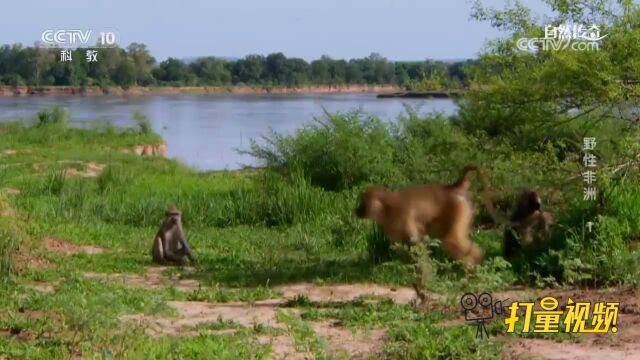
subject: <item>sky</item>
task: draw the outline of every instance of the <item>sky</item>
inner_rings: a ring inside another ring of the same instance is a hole
[[[171,57],[184,58],[202,56],[241,57],[250,54],[266,54],[282,51],[287,57],[299,57],[310,60],[326,55],[336,58],[366,57],[374,51],[392,60],[459,59],[476,57],[487,41],[500,34],[487,23],[480,23],[470,18],[472,3],[468,0],[188,0],[169,1],[130,0],[23,0],[4,2],[1,7],[0,24],[0,44],[20,43],[30,45],[39,40],[44,30],[72,29],[91,30],[95,34],[101,31],[116,30],[120,46],[135,42],[145,43],[158,61]],[[534,13],[544,12],[545,6],[542,1],[524,0],[523,3],[533,9]],[[505,4],[504,0],[484,0],[483,4],[500,8]]]

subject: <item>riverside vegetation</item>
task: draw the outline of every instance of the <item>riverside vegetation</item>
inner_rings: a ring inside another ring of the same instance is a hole
[[[638,88],[615,79],[639,79],[640,10],[630,2],[623,2],[621,13],[613,15],[589,1],[575,6],[549,0],[560,16],[587,21],[596,13],[609,25],[609,35],[598,52],[553,51],[513,52],[514,38],[540,35],[540,29],[521,5],[501,11],[476,6],[474,16],[510,30],[510,37],[495,42],[471,70],[477,82],[459,101],[459,113],[449,118],[437,113],[422,118],[411,110],[392,124],[360,112],[329,114],[289,136],[272,133],[246,150],[266,166],[256,171],[198,173],[174,161],[158,157],[142,157],[121,150],[162,141],[139,115],[137,128],[121,130],[98,124],[93,130],[67,127],[68,114],[58,108],[44,111],[29,125],[12,121],[0,124],[0,267],[3,271],[0,304],[0,354],[13,358],[45,359],[54,358],[267,358],[281,353],[288,343],[289,359],[301,354],[314,358],[454,359],[463,358],[497,359],[520,334],[504,336],[504,325],[496,321],[489,326],[490,340],[475,339],[475,327],[460,324],[459,295],[468,291],[506,294],[515,284],[533,291],[581,286],[602,288],[609,302],[619,298],[609,287],[629,287],[636,302],[640,270],[640,186],[639,177],[640,137],[636,116]],[[425,310],[406,301],[371,295],[369,290],[347,300],[317,297],[313,290],[293,292],[291,285],[303,283],[307,290],[337,284],[384,286],[392,298],[413,282],[413,268],[394,252],[374,225],[356,220],[353,211],[359,190],[373,182],[394,188],[409,184],[450,181],[469,161],[485,166],[499,211],[505,214],[522,187],[537,189],[558,223],[548,247],[533,250],[511,264],[501,257],[501,231],[484,223],[486,216],[479,206],[472,239],[487,251],[487,260],[466,278],[460,264],[444,259],[435,240],[432,249],[434,277],[427,286],[434,299]],[[195,268],[165,268],[156,283],[139,279],[153,271],[148,247],[167,204],[175,204],[182,210],[187,236],[199,259]],[[596,137],[598,200],[583,201],[582,138]],[[262,321],[223,317],[238,308],[273,312]],[[196,323],[181,322],[194,306],[216,315]],[[359,350],[337,340],[363,333],[370,338]],[[563,333],[542,336],[564,341],[563,347],[585,338]],[[158,334],[150,324],[129,319],[151,319],[175,332]],[[614,346],[634,346],[635,340],[625,340],[623,331],[611,337]],[[578,299],[589,294],[588,290],[575,290]],[[527,294],[519,291],[516,300],[526,300]],[[584,223],[595,223],[590,233]],[[617,347],[606,350],[614,356]]]

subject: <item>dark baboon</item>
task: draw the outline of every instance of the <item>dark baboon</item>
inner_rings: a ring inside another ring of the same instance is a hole
[[[520,196],[513,210],[510,220],[510,225],[505,229],[503,237],[503,256],[507,259],[511,259],[530,246],[542,244],[548,240],[550,234],[550,230],[555,221],[551,213],[542,210],[541,200],[537,192],[528,190],[524,190]]]

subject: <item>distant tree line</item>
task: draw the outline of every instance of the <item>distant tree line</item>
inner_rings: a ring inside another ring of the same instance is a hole
[[[172,57],[158,64],[144,44],[132,43],[126,48],[98,48],[98,62],[87,62],[86,49],[76,49],[71,52],[71,61],[61,62],[61,49],[26,47],[19,44],[0,46],[0,85],[29,86],[49,86],[53,85],[76,86],[140,86],[163,85],[186,86],[220,86],[243,85],[278,86],[363,84],[396,84],[409,86],[421,84],[431,87],[444,87],[464,85],[467,81],[463,68],[472,61],[450,62],[430,60],[414,62],[392,62],[376,53],[364,58],[345,60],[324,56],[310,63],[300,58],[289,58],[281,53],[272,53],[267,56],[252,55],[233,61],[212,57],[203,57],[187,63]]]

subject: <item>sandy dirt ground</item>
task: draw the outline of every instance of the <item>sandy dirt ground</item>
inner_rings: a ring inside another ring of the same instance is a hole
[[[415,291],[409,287],[392,287],[375,284],[351,284],[319,285],[311,283],[299,283],[278,286],[274,288],[281,296],[270,299],[251,302],[230,302],[222,303],[195,301],[171,301],[167,304],[174,309],[177,316],[168,317],[137,314],[122,316],[123,323],[135,323],[144,326],[151,336],[195,336],[202,332],[197,326],[222,321],[250,327],[260,324],[280,331],[273,335],[259,335],[257,342],[271,345],[273,359],[303,359],[314,358],[306,349],[296,349],[290,326],[278,320],[278,314],[282,312],[295,315],[299,310],[285,305],[302,294],[310,302],[348,302],[364,295],[370,295],[388,298],[399,304],[413,304],[416,298]],[[502,359],[640,359],[640,295],[637,290],[611,289],[533,289],[520,287],[492,294],[494,300],[505,300],[505,306],[512,301],[539,300],[548,295],[557,298],[561,311],[569,298],[585,302],[616,301],[620,302],[616,333],[600,334],[584,334],[579,342],[524,338],[512,336],[498,336],[504,344]],[[352,331],[331,320],[306,321],[326,347],[327,352],[337,358],[364,359],[382,349],[386,334],[383,328],[364,331]],[[185,278],[180,275],[166,276],[165,271],[170,267],[158,266],[148,266],[144,274],[94,273],[83,273],[87,278],[99,281],[122,281],[131,286],[154,289],[166,287],[172,287],[180,291],[191,292],[201,287],[198,281],[188,278],[189,271],[183,271]],[[51,251],[66,255],[82,252],[90,254],[100,253],[105,250],[96,246],[79,245],[52,237],[46,237],[41,244]],[[444,304],[447,300],[444,296],[432,294],[429,307],[425,311],[430,311],[436,308],[453,314],[459,311],[458,307]],[[48,292],[55,291],[55,283],[34,283],[29,286],[39,291]],[[439,326],[467,326],[461,312],[459,318],[443,321]],[[45,259],[27,258],[34,266],[45,267],[50,265]],[[227,333],[237,331],[232,329],[211,330],[215,333]],[[29,334],[5,334],[27,338]]]

